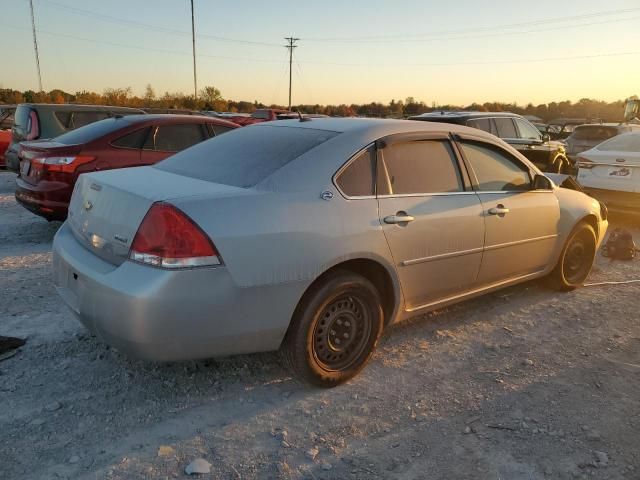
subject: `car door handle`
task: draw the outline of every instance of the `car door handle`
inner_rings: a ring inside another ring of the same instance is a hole
[[[503,206],[503,205],[499,204],[499,205],[493,208],[489,209],[488,214],[493,215],[503,216],[506,214],[510,212],[510,209]]]
[[[388,216],[384,218],[384,222],[388,224],[397,224],[408,223],[415,220],[414,216],[408,215],[404,212],[399,212],[395,215]]]

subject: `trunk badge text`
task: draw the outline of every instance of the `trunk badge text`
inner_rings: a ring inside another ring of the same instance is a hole
[[[93,203],[87,200],[84,204],[84,208],[86,211],[90,211],[93,207]]]
[[[128,238],[117,234],[115,236],[114,234],[114,239],[120,242],[125,244],[128,242]]]

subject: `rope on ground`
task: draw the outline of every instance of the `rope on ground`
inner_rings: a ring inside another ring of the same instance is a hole
[[[629,284],[640,283],[640,279],[632,279],[634,280],[618,281],[609,281],[592,283],[584,284],[583,287],[605,286],[608,285],[625,285]]]

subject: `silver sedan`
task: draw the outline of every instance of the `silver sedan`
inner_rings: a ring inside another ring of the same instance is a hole
[[[102,340],[131,355],[156,361],[173,361],[280,349],[295,374],[320,386],[334,386],[356,375],[368,361],[384,328],[394,322],[517,283],[546,276],[554,287],[567,291],[581,285],[589,273],[597,249],[607,229],[606,209],[597,201],[578,191],[558,187],[518,152],[494,136],[475,129],[448,124],[368,119],[306,119],[265,123],[246,127],[190,148],[154,166],[83,174],[76,185],[67,220],[54,239],[54,275],[59,293],[83,324]]]

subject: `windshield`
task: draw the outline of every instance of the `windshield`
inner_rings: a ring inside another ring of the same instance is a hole
[[[337,132],[296,127],[274,127],[263,125],[236,129],[213,139],[206,141],[170,157],[156,165],[157,169],[207,181],[245,188],[252,187],[291,161],[336,136]]]
[[[602,151],[632,152],[640,152],[640,134],[636,133],[630,133],[615,137],[597,146],[596,149]]]

